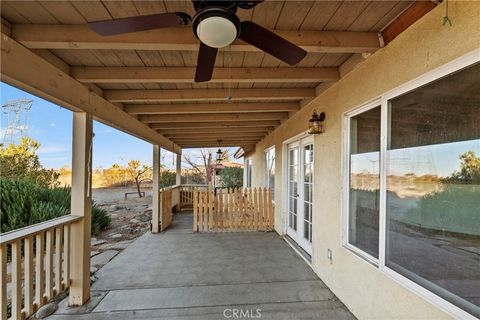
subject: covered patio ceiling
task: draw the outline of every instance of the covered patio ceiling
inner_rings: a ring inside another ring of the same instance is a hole
[[[191,1],[175,1],[1,1],[2,32],[47,61],[105,100],[105,104],[122,115],[121,120],[93,112],[98,119],[150,141],[159,140],[173,142],[173,150],[177,152],[180,147],[215,147],[221,139],[220,146],[239,146],[250,148],[333,83],[337,81],[373,52],[379,49],[434,6],[433,2],[391,1],[266,1],[249,10],[239,9],[237,14],[241,20],[251,20],[275,32],[305,49],[308,55],[294,68],[240,40],[218,53],[212,80],[206,83],[193,82],[199,44],[190,27],[160,29],[103,38],[90,30],[86,23],[100,20],[168,12],[184,11],[193,16],[194,10]]]

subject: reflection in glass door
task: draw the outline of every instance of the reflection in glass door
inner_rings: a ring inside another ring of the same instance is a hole
[[[304,240],[311,244],[312,240],[312,224],[313,202],[313,144],[308,144],[303,147],[303,178],[304,191],[303,198],[304,210],[303,221],[304,219],[303,228],[304,226],[303,236]]]
[[[289,226],[287,233],[293,238],[297,238],[297,228],[298,206],[298,174],[299,152],[299,148],[297,143],[289,146],[288,165],[288,228]]]
[[[311,255],[312,251],[312,229],[313,205],[313,138],[309,137],[288,145],[288,201],[287,234],[304,250]]]

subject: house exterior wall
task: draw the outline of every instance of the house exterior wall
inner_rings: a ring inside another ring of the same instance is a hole
[[[360,319],[449,319],[451,316],[387,276],[376,267],[367,262],[342,246],[342,117],[343,113],[429,71],[455,59],[480,47],[480,2],[449,2],[449,16],[453,24],[451,27],[442,25],[442,19],[445,14],[445,1],[405,31],[386,47],[377,52],[318,97],[307,107],[300,111],[255,146],[255,150],[244,157],[253,161],[252,187],[264,186],[264,150],[275,144],[276,151],[275,199],[282,199],[275,202],[275,229],[280,235],[285,233],[285,221],[284,194],[286,177],[282,176],[284,155],[283,142],[308,129],[308,121],[314,109],[326,113],[326,132],[314,137],[315,176],[314,199],[312,268],[327,285],[352,312]],[[333,261],[331,265],[327,258],[327,248],[333,251]]]

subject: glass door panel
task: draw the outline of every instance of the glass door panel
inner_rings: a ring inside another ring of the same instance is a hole
[[[298,226],[298,188],[299,182],[298,180],[299,176],[298,172],[299,166],[299,148],[297,144],[289,146],[288,157],[288,223],[287,234],[291,235],[292,237],[296,237],[297,230]]]

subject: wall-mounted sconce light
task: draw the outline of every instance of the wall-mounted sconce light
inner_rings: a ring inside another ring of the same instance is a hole
[[[323,123],[326,117],[324,112],[321,112],[319,115],[316,110],[314,110],[310,120],[309,121],[309,134],[319,134],[324,132],[324,127]]]

